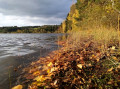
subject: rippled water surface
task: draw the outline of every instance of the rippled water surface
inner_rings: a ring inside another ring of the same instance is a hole
[[[48,48],[51,46],[50,43],[51,45],[58,34],[0,34],[0,58],[6,57],[9,56],[19,56],[27,54],[34,52],[35,52],[34,48],[45,48],[43,47]]]

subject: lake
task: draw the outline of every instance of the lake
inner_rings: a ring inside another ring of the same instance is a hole
[[[53,50],[55,50],[59,47],[58,46],[55,42],[57,41],[58,37],[58,36],[62,36],[62,34],[51,33],[37,34],[31,33],[33,34],[0,34],[0,89],[8,89],[12,86],[19,84],[20,80],[16,78],[20,75],[20,72],[22,71],[18,70],[18,72],[15,72],[14,69],[15,68],[19,66],[25,67],[31,62],[39,59],[39,57],[41,57],[45,56],[50,52]]]

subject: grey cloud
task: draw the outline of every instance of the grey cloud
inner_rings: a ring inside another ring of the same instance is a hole
[[[12,15],[25,16],[23,15],[28,16],[29,16],[40,17],[38,16],[45,17],[54,17],[61,18],[65,18],[65,17],[69,10],[69,6],[71,5],[71,1],[73,0],[0,0],[0,12],[2,12],[4,14]]]
[[[71,4],[72,4],[72,0],[0,0],[0,14],[2,14],[0,18],[2,17],[5,21],[0,23],[0,25],[12,25],[10,24],[17,25],[17,24],[18,23],[19,23],[18,25],[25,25],[32,24],[37,25],[41,24],[39,25],[48,24],[60,24],[63,20],[64,19],[66,18],[68,12],[69,12]],[[18,19],[18,22],[16,20]],[[9,19],[10,18],[12,19]],[[25,24],[22,24],[23,23]]]

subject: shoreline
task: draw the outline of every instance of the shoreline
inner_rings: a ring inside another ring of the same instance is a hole
[[[6,60],[4,61],[9,61],[9,59],[11,59],[17,63],[10,64],[13,66],[9,66],[9,71],[7,72],[10,72],[10,75],[8,74],[6,75],[7,79],[2,83],[0,85],[1,86],[0,89],[9,89],[10,87],[10,85],[12,89],[12,87],[18,85],[16,84],[21,84],[24,80],[21,79],[22,74],[23,76],[22,69],[28,66],[31,62],[39,60],[40,57],[44,57],[48,55],[48,53],[49,53],[54,50],[57,50],[57,46],[58,47],[56,43],[55,43],[53,47],[47,49],[45,48],[41,48],[39,51],[39,48],[36,52],[21,56],[11,57],[10,57]],[[10,80],[9,80],[9,76],[10,76]],[[10,84],[10,82],[9,81],[11,81],[11,85]],[[5,86],[6,85],[8,86]]]
[[[34,80],[33,81],[33,76],[29,75],[33,73],[32,72],[35,72],[35,70],[31,71],[31,72],[32,73],[28,73],[29,69],[30,71],[31,69],[36,67],[37,66],[41,67],[39,68],[41,72],[40,76],[41,75],[43,74],[44,75],[48,74],[47,73],[46,68],[45,71],[41,71],[44,70],[44,66],[48,65],[50,61],[51,62],[53,62],[55,61],[50,59],[50,58],[56,55],[61,51],[62,53],[62,48],[64,48],[65,44],[65,42],[61,41],[57,42],[54,43],[58,45],[59,45],[59,49],[57,45],[57,49],[52,50],[46,53],[47,54],[42,53],[45,55],[38,57],[38,59],[37,60],[31,61],[28,65],[23,68],[22,67],[22,72],[23,72],[21,76],[21,78],[22,82],[17,84],[19,85],[17,86],[21,85],[24,87],[21,89],[27,89],[28,88],[28,84],[31,84]],[[39,75],[39,73],[36,73],[36,75]]]

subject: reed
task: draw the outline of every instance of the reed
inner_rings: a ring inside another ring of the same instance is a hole
[[[75,32],[70,32],[69,34],[71,35],[67,38],[69,39],[69,43],[72,43],[72,48],[74,48],[78,47],[76,48],[80,47],[80,43],[84,41],[83,40],[89,39],[93,41],[93,42],[98,44],[103,45],[106,47],[113,46],[115,46],[119,48],[120,37],[118,31],[117,32],[114,28],[110,28],[108,29],[104,27],[98,27],[100,28],[96,28],[92,29],[94,28],[87,30],[79,30]]]

